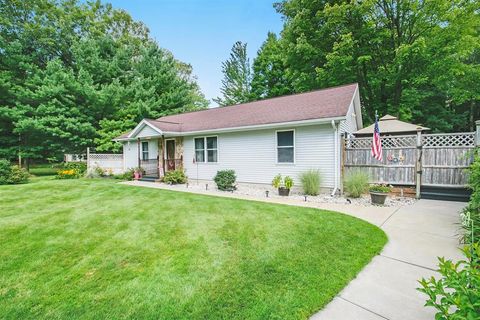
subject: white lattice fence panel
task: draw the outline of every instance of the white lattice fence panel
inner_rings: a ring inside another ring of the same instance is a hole
[[[403,136],[393,136],[381,137],[382,148],[386,149],[393,148],[406,148],[415,147],[416,143],[416,135],[407,135]],[[370,149],[372,144],[372,140],[371,136],[366,138],[352,138],[346,139],[346,149]]]
[[[473,132],[471,133],[463,133],[441,134],[428,134],[422,136],[422,141],[423,147],[440,147],[438,148],[445,147],[475,147],[475,133]]]
[[[88,167],[91,168],[99,167],[108,173],[114,174],[118,174],[123,172],[123,154],[89,154],[88,163]]]

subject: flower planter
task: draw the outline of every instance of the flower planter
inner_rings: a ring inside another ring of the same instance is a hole
[[[141,172],[135,171],[134,174],[134,179],[137,180],[141,179],[142,177],[142,176]]]
[[[371,197],[371,201],[373,204],[384,205],[386,198],[388,195],[388,193],[376,192],[370,192]]]
[[[288,196],[290,191],[291,190],[284,187],[279,187],[278,190],[279,195],[282,196]]]

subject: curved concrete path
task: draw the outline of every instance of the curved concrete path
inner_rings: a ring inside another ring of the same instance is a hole
[[[462,256],[458,249],[459,213],[466,203],[426,200],[420,200],[412,205],[401,207],[370,207],[344,204],[324,204],[300,201],[289,198],[258,198],[214,191],[195,191],[195,193],[237,198],[318,208],[342,212],[365,220],[383,229],[387,235],[389,240],[380,255],[376,256],[326,307],[310,318],[314,320],[376,320],[383,319],[394,320],[399,319],[434,320],[434,309],[424,307],[426,296],[416,290],[419,278],[437,275],[437,255],[458,261]],[[122,184],[172,190],[167,186],[156,183],[133,181]],[[175,191],[193,192],[188,189],[181,190],[175,189]]]

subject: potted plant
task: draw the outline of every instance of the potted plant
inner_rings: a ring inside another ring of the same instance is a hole
[[[293,184],[293,179],[287,175],[283,180],[281,175],[279,174],[277,175],[276,175],[272,181],[272,185],[273,187],[278,189],[278,192],[280,196],[288,196],[291,188],[293,187],[294,183]]]
[[[374,184],[376,185],[371,185],[369,188],[369,192],[371,196],[371,200],[373,204],[383,205],[387,196],[390,191],[391,193],[391,187],[384,184]]]
[[[139,167],[138,167],[134,169],[134,179],[137,180],[141,179],[143,174],[143,169]]]

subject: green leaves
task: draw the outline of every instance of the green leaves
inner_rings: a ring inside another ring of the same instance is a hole
[[[113,9],[110,5],[103,5],[99,2],[82,4],[72,1],[39,0],[24,2],[9,0],[0,0],[0,18],[2,25],[0,32],[0,155],[13,160],[19,153],[24,157],[44,158],[61,157],[64,152],[79,153],[95,143],[98,149],[104,151],[118,151],[118,145],[109,140],[130,129],[144,117],[155,118],[163,115],[206,107],[207,103],[192,75],[191,67],[176,60],[170,52],[159,47],[149,36],[147,28],[140,22],[134,21],[126,12]]]

